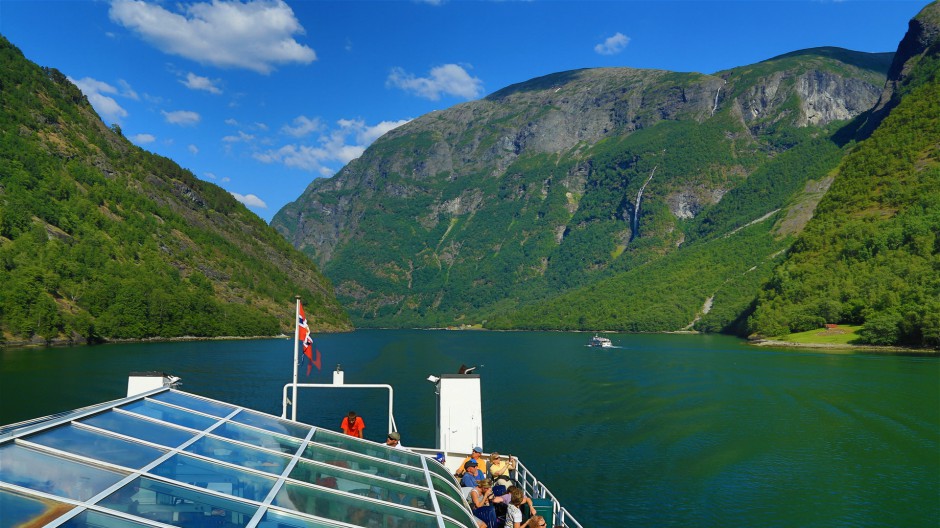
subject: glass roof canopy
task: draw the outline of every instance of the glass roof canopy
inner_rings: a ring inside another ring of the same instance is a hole
[[[359,526],[371,528],[472,528],[476,526],[460,491],[447,469],[436,461],[420,455],[175,390],[166,388],[0,435],[0,526],[130,527],[155,526],[214,527],[320,527]]]

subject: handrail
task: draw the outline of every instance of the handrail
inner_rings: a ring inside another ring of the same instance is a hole
[[[583,526],[562,506],[560,502],[548,489],[545,484],[538,481],[534,474],[530,472],[520,460],[516,457],[515,479],[521,484],[526,495],[535,498],[547,498],[552,501],[553,513],[555,518],[553,526],[564,526],[567,528],[583,528]]]
[[[391,385],[385,384],[320,384],[300,383],[296,384],[290,383],[284,385],[282,392],[282,419],[287,419],[287,411],[288,405],[292,405],[295,410],[297,407],[297,402],[291,402],[288,396],[288,389],[292,387],[305,388],[330,388],[335,389],[354,388],[379,388],[389,390],[388,401],[388,414],[389,418],[388,425],[388,433],[398,430],[393,416],[394,390]]]

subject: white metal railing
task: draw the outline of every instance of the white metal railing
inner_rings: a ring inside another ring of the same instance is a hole
[[[394,400],[394,390],[390,385],[384,384],[306,384],[302,383],[294,384],[290,383],[285,385],[282,390],[282,411],[281,418],[288,419],[287,412],[288,406],[290,406],[294,415],[293,420],[296,421],[296,410],[298,406],[296,401],[292,402],[288,396],[289,389],[294,388],[312,388],[347,389],[381,389],[388,390],[388,432],[397,431],[397,426],[394,420],[393,412]],[[294,395],[295,400],[300,398]]]
[[[564,526],[568,528],[583,528],[581,524],[562,506],[558,500],[543,483],[540,482],[530,470],[517,458],[514,478],[523,488],[527,496],[534,498],[547,498],[551,500],[553,509],[554,526]]]

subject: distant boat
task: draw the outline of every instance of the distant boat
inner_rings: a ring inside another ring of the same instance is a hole
[[[613,347],[611,340],[607,338],[601,337],[595,334],[589,341],[589,346],[594,347],[608,348]]]

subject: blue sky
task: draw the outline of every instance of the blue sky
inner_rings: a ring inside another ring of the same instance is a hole
[[[296,199],[314,178],[331,176],[386,131],[423,114],[482,97],[508,85],[555,72],[587,67],[633,67],[711,73],[809,47],[836,46],[867,52],[894,51],[909,22],[929,1],[656,1],[464,1],[456,0],[338,1],[224,0],[187,2],[144,0],[0,0],[0,32],[37,64],[59,69],[81,88],[106,123],[120,125],[125,136],[143,148],[171,158],[201,178],[222,186],[268,222],[282,206]]]

